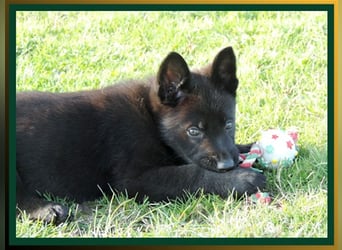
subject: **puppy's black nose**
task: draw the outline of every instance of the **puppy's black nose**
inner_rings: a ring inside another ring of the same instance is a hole
[[[218,162],[217,164],[217,168],[220,170],[229,170],[235,168],[235,164],[233,160],[232,159],[228,159],[228,160]]]

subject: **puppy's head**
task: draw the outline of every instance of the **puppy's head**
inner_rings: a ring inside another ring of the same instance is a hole
[[[236,92],[238,85],[238,80],[236,77],[236,60],[232,47],[227,47],[218,53],[211,66],[202,72],[196,73],[190,71],[186,62],[179,54],[172,52],[165,58],[161,65],[157,76],[155,93],[157,96],[157,103],[155,107],[160,124],[161,133],[164,140],[181,158],[188,163],[194,163],[201,167],[216,171],[222,171],[232,169],[238,165],[238,151],[235,145],[235,120]]]

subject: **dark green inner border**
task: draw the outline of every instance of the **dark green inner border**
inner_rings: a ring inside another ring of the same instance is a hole
[[[100,246],[111,245],[330,245],[334,244],[334,154],[333,156],[334,148],[334,4],[312,5],[281,4],[277,5],[264,4],[260,5],[211,5],[207,4],[195,5],[164,5],[160,4],[156,5],[110,4],[97,5],[93,4],[44,4],[29,5],[27,4],[9,4],[9,14],[8,18],[9,32],[9,56],[8,60],[9,72],[9,85],[7,88],[9,99],[8,103],[9,131],[9,185],[7,194],[9,199],[7,232],[9,245],[81,245],[85,246],[96,245]],[[15,116],[16,80],[16,11],[55,11],[113,11],[117,10],[132,11],[187,11],[191,10],[196,11],[276,11],[327,11],[328,15],[328,108],[328,221],[328,238],[209,238],[100,238],[43,238],[39,239],[29,238],[16,238],[16,231],[15,192],[16,188],[15,184],[16,148]]]

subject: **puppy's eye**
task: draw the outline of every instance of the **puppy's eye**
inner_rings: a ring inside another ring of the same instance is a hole
[[[233,123],[231,121],[227,121],[225,125],[225,129],[227,130],[231,130],[233,127]]]
[[[190,127],[186,130],[188,135],[192,137],[197,137],[201,135],[202,133],[198,127],[193,126],[191,127]]]

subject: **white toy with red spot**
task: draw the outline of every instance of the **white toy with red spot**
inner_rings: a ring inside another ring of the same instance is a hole
[[[242,162],[239,167],[252,167],[252,166],[256,160],[264,167],[269,168],[288,167],[293,164],[294,160],[298,153],[297,145],[298,137],[298,133],[296,129],[290,129],[286,131],[278,129],[269,129],[271,130],[263,131],[260,140],[252,146],[250,152],[246,154],[240,156]]]

